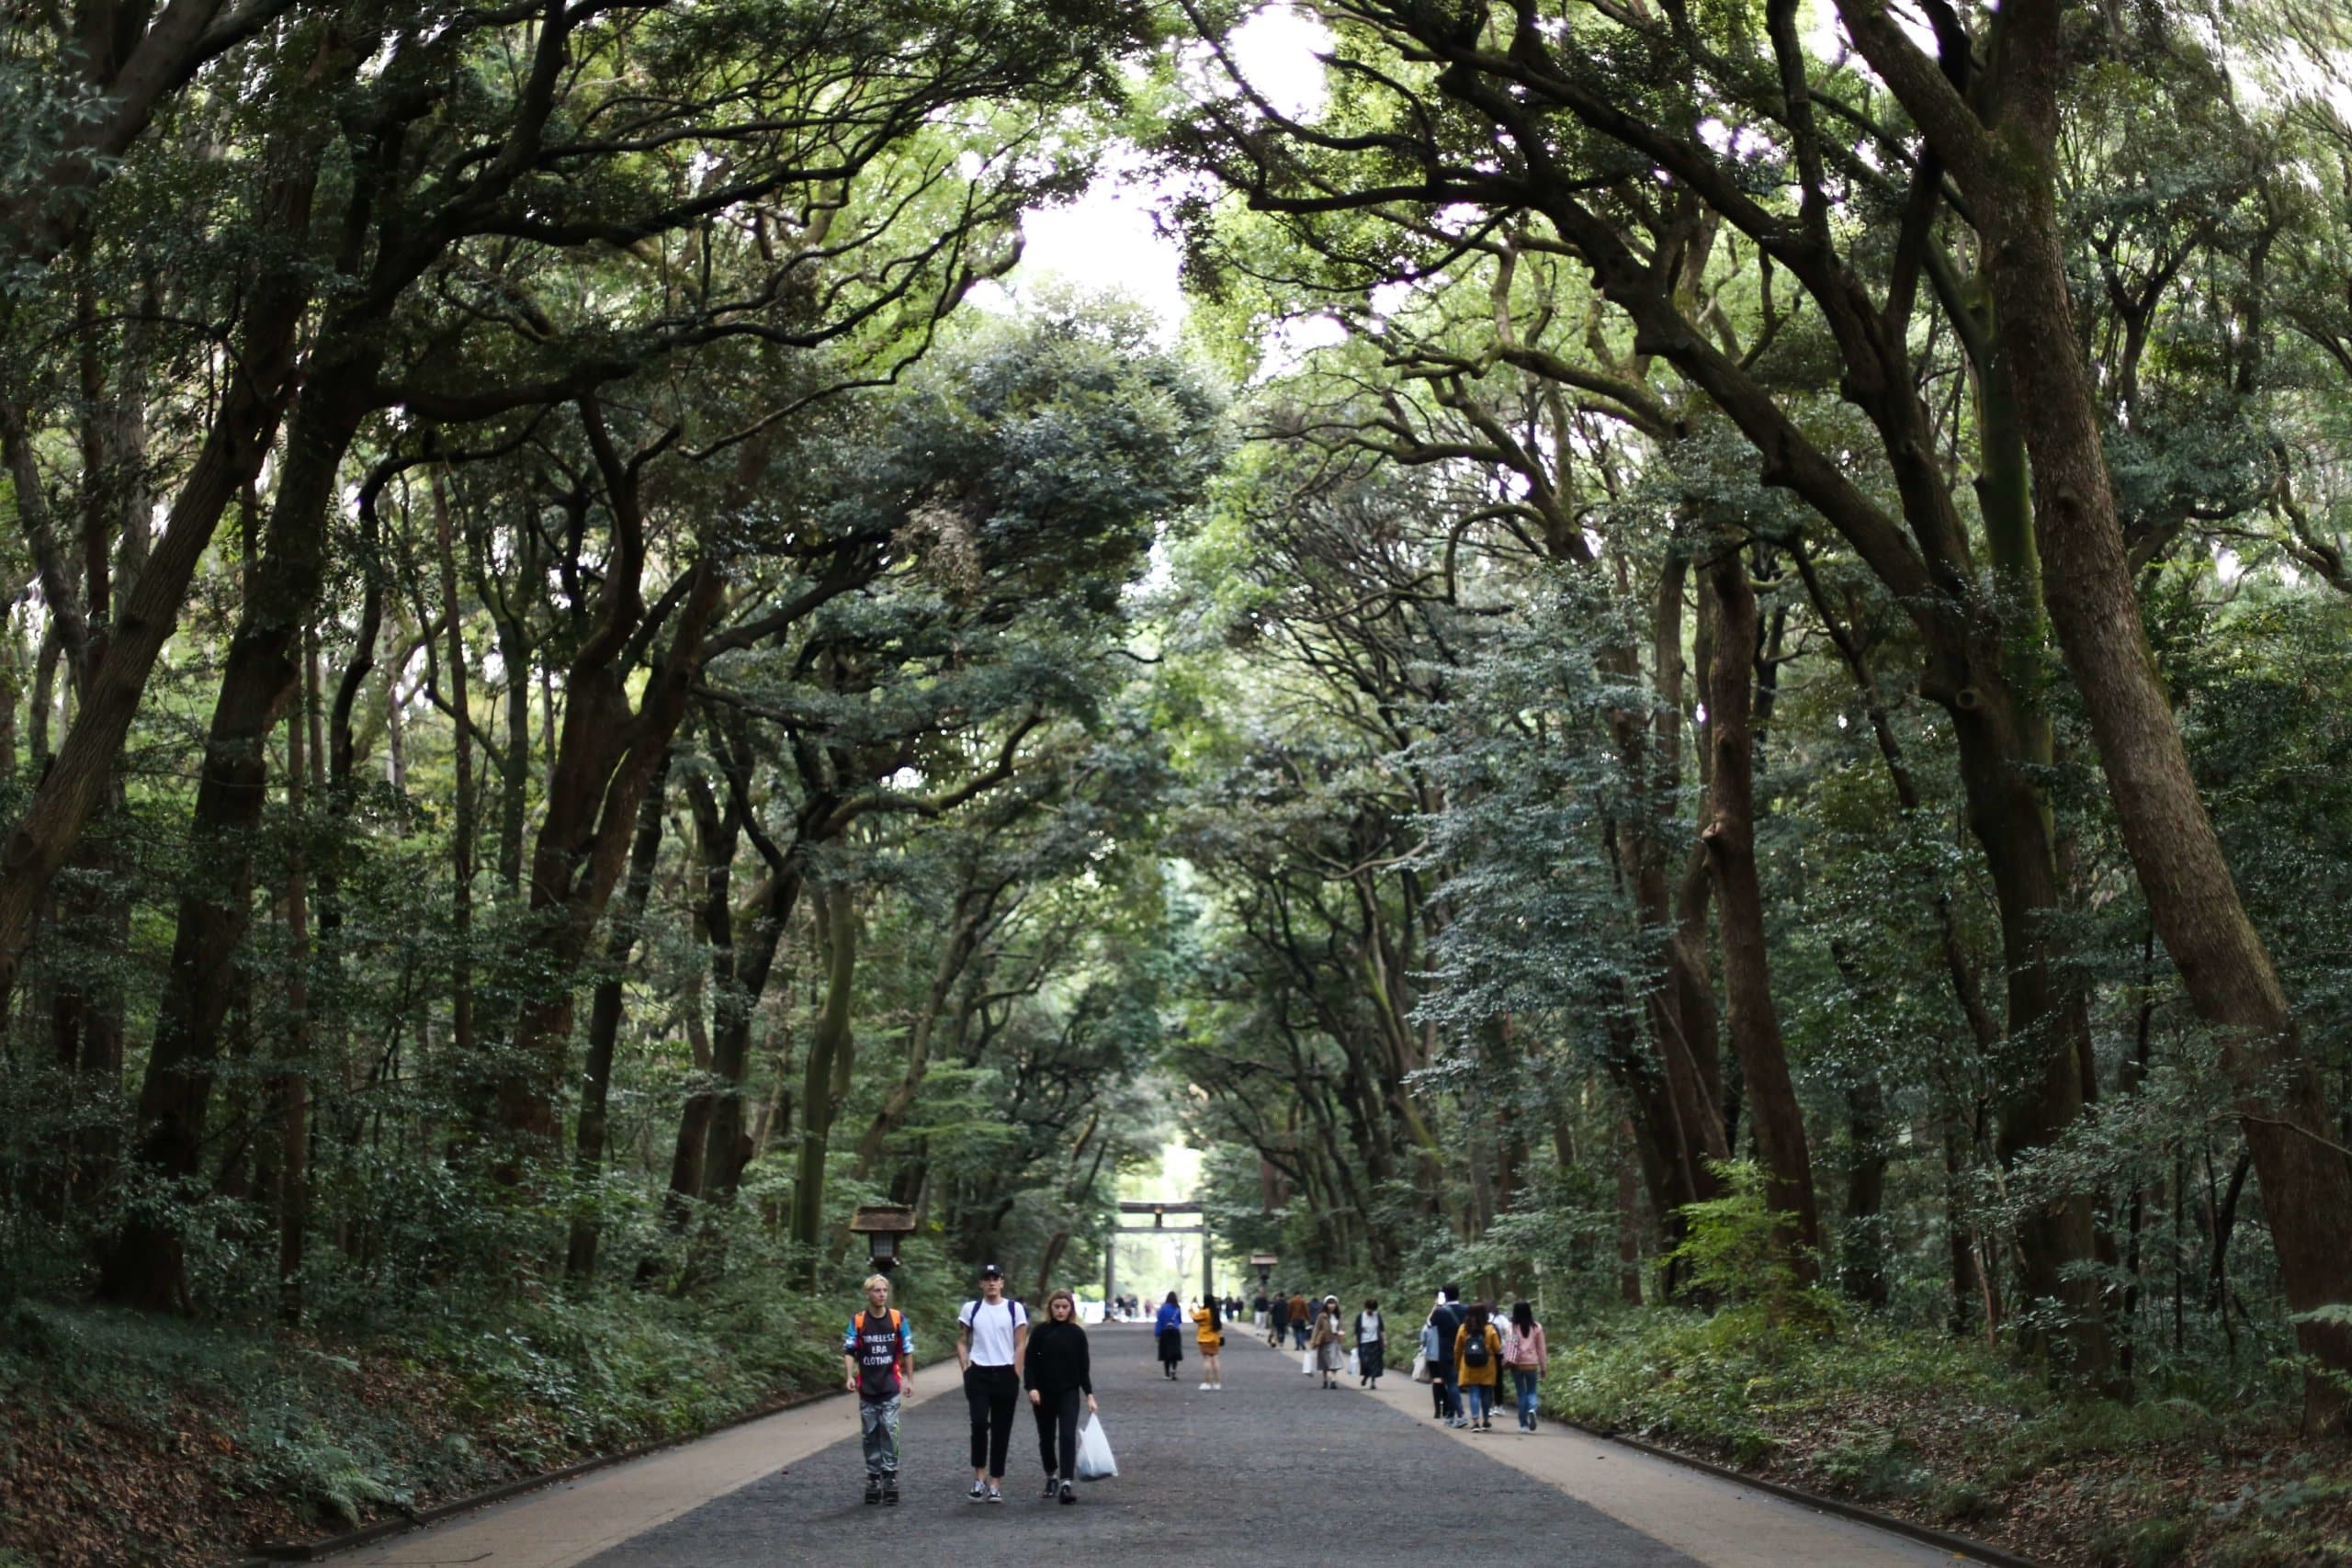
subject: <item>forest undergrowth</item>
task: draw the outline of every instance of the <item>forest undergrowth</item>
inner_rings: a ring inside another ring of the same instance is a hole
[[[1554,1416],[1989,1542],[2042,1562],[2099,1568],[2338,1562],[2352,1559],[2352,1447],[2309,1440],[2291,1362],[2253,1337],[2217,1356],[2194,1346],[2136,1345],[2134,1398],[2052,1379],[2009,1341],[1956,1336],[1869,1313],[1769,1263],[1776,1224],[1753,1166],[1724,1165],[1727,1197],[1687,1211],[1689,1233],[1675,1254],[1692,1294],[1713,1308],[1659,1306],[1577,1314],[1556,1338],[1544,1400]]]
[[[1629,1436],[1809,1491],[1854,1501],[2058,1565],[2208,1564],[2219,1568],[2352,1561],[2352,1450],[2301,1441],[2299,1407],[2274,1378],[2182,1374],[2130,1403],[2057,1391],[2007,1355],[1975,1343],[1855,1318],[1817,1337],[1727,1336],[1719,1319],[1669,1309],[1649,1309],[1581,1325],[1555,1340],[1544,1402],[1555,1416],[1596,1430]]]
[[[844,1290],[813,1296],[751,1280],[691,1296],[617,1287],[578,1298],[560,1293],[469,1302],[455,1291],[435,1308],[345,1333],[180,1319],[32,1299],[0,1306],[0,1568],[197,1568],[242,1559],[259,1542],[315,1540],[387,1517],[415,1512],[588,1458],[689,1436],[834,1387]],[[944,1345],[931,1310],[912,1303],[919,1345]]]

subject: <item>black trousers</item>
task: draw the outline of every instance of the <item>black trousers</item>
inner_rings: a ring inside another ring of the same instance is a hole
[[[1001,1480],[1005,1472],[1015,1408],[1021,1398],[1019,1375],[1012,1366],[993,1367],[974,1365],[965,1370],[964,1387],[970,1414],[971,1436],[971,1465],[976,1471],[984,1468],[991,1478]]]
[[[1057,1394],[1042,1394],[1033,1410],[1038,1438],[1041,1461],[1046,1473],[1074,1481],[1079,1427],[1083,1408],[1082,1392],[1072,1388]]]

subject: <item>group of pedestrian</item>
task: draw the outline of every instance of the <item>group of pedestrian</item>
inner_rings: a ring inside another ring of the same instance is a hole
[[[1046,1297],[1045,1320],[1033,1327],[1024,1303],[1006,1297],[1001,1268],[990,1262],[980,1272],[978,1295],[959,1308],[956,1351],[970,1416],[972,1483],[967,1496],[974,1503],[1001,1504],[1014,1417],[1024,1393],[1034,1417],[1045,1474],[1043,1497],[1073,1504],[1081,1413],[1096,1414],[1088,1341],[1071,1292],[1057,1288]],[[901,1313],[890,1307],[890,1281],[877,1273],[865,1281],[865,1307],[850,1319],[842,1348],[847,1388],[858,1395],[866,1504],[897,1505],[901,1410],[914,1372],[914,1338]]]
[[[970,1416],[971,1502],[1000,1505],[1015,1413],[1024,1393],[1035,1424],[1046,1499],[1073,1504],[1082,1416],[1096,1414],[1088,1339],[1069,1290],[1053,1290],[1034,1329],[1024,1303],[1005,1295],[1003,1269],[991,1262],[980,1270],[978,1294],[958,1311],[956,1353]],[[1516,1302],[1505,1319],[1487,1302],[1463,1303],[1458,1284],[1442,1289],[1421,1329],[1417,1380],[1425,1376],[1432,1390],[1433,1416],[1450,1427],[1488,1432],[1508,1371],[1522,1433],[1537,1430],[1537,1393],[1549,1364],[1544,1332],[1528,1301]],[[865,1307],[850,1318],[842,1342],[845,1385],[858,1396],[866,1504],[897,1505],[901,1407],[912,1386],[915,1354],[913,1330],[890,1303],[890,1281],[879,1273],[864,1281]],[[1311,1304],[1303,1292],[1274,1292],[1250,1303],[1254,1320],[1269,1328],[1269,1345],[1280,1348],[1287,1334],[1303,1355],[1302,1370],[1331,1390],[1352,1357],[1358,1386],[1375,1390],[1385,1370],[1386,1327],[1376,1299],[1369,1299],[1345,1325],[1336,1294]],[[1211,1293],[1188,1313],[1171,1290],[1155,1314],[1155,1336],[1164,1376],[1176,1381],[1187,1326],[1204,1363],[1202,1391],[1221,1391],[1221,1356],[1227,1322],[1239,1315],[1240,1302]]]
[[[1494,1305],[1482,1302],[1463,1303],[1459,1286],[1450,1283],[1441,1291],[1420,1334],[1420,1349],[1432,1392],[1434,1417],[1450,1427],[1488,1432],[1505,1371],[1510,1372],[1521,1432],[1537,1430],[1537,1404],[1542,1376],[1548,1371],[1548,1349],[1543,1329],[1529,1301],[1515,1302],[1507,1319],[1498,1319]]]

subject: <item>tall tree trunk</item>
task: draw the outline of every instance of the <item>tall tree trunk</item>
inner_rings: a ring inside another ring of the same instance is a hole
[[[735,977],[735,994],[714,1025],[712,1048],[715,1096],[707,1135],[705,1175],[707,1194],[713,1202],[732,1202],[753,1146],[745,1112],[745,1099],[758,1005],[765,991],[797,900],[800,880],[796,864],[787,874],[772,874],[752,912],[751,930],[741,952],[741,966]]]
[[[292,372],[297,332],[307,299],[307,275],[269,278],[261,285],[247,316],[250,325],[202,446],[175,501],[164,535],[153,548],[115,621],[105,650],[80,695],[76,720],[0,852],[0,1004],[13,992],[51,880],[72,852],[91,816],[105,800],[129,726],[222,513],[259,470],[276,432]],[[272,166],[279,175],[265,200],[276,226],[294,233],[308,230],[318,161],[313,147],[279,145],[273,149]]]
[[[1874,1310],[1883,1311],[1890,1300],[1885,1242],[1881,1231],[1887,1163],[1884,1095],[1875,1073],[1866,1072],[1848,1090],[1848,1118],[1850,1146],[1843,1225],[1841,1281],[1849,1297]]]
[[[266,739],[300,674],[291,654],[323,574],[327,514],[341,461],[365,411],[368,375],[323,378],[295,417],[265,548],[228,652],[207,739],[191,831],[194,869],[181,893],[172,960],[141,1095],[138,1161],[153,1179],[185,1181],[197,1171],[224,1020],[237,987],[238,958],[251,920],[254,837],[266,798]],[[122,1304],[162,1306],[179,1296],[183,1257],[179,1236],[151,1211],[129,1218],[101,1266],[100,1297]],[[140,592],[162,574],[174,541],[168,534],[141,578]]]
[[[820,1260],[828,1142],[834,1119],[849,1084],[854,1054],[851,1015],[857,952],[858,922],[851,893],[846,887],[830,886],[820,890],[816,907],[825,939],[826,988],[822,1005],[811,1033],[803,1085],[801,1127],[793,1200],[791,1239],[804,1252],[806,1285],[815,1289]]]
[[[594,1189],[603,1172],[609,1134],[609,1095],[617,1038],[624,1008],[627,966],[642,932],[663,830],[666,784],[673,758],[666,751],[640,804],[621,902],[610,921],[604,956],[605,970],[593,992],[575,1136],[576,1185],[584,1192]],[[567,1247],[567,1276],[578,1285],[594,1278],[601,1236],[601,1224],[593,1204],[576,1207]]]
[[[645,613],[640,591],[647,543],[639,488],[645,455],[625,461],[616,453],[594,400],[582,401],[583,423],[605,481],[615,528],[594,627],[574,654],[568,672],[561,737],[532,861],[530,910],[521,959],[542,977],[540,989],[519,1008],[508,1055],[513,1064],[493,1086],[497,1122],[508,1143],[498,1168],[508,1179],[518,1179],[524,1156],[553,1153],[558,1140],[558,1107],[575,1003],[571,979],[621,871],[639,804],[683,718],[708,627],[725,581],[715,556],[697,558],[668,647],[633,710],[627,695],[628,646]]]
[[[305,840],[307,702],[288,715],[286,780],[290,840],[283,900],[288,948],[286,990],[287,1025],[277,1091],[279,1134],[279,1314],[288,1324],[300,1323],[303,1309],[301,1282],[309,1196],[308,1161],[313,1039],[310,1015],[310,945]]]
[[[1708,677],[1710,740],[1713,753],[1708,824],[1702,834],[1713,869],[1726,1004],[1726,1023],[1742,1071],[1758,1156],[1766,1170],[1768,1202],[1792,1221],[1783,1241],[1799,1280],[1810,1284],[1819,1274],[1819,1224],[1808,1145],[1773,999],[1754,839],[1752,690],[1758,630],[1756,598],[1741,550],[1726,545],[1708,565],[1709,598],[1716,621],[1713,667]]]
[[[690,776],[684,788],[695,830],[695,845],[702,870],[702,891],[695,920],[696,931],[708,953],[707,980],[694,987],[689,1005],[695,1010],[695,1026],[700,1029],[707,997],[733,990],[736,961],[731,886],[732,867],[741,834],[741,820],[731,805],[723,812],[705,780]],[[696,1202],[706,1197],[709,1127],[717,1095],[710,1049],[696,1050],[694,1080],[681,1108],[664,1208],[665,1224],[672,1232],[683,1231]]]
[[[507,897],[519,893],[529,779],[531,772],[530,728],[531,683],[528,677],[533,650],[526,628],[515,615],[501,613],[495,620],[500,659],[506,676],[505,708],[505,745],[498,759],[501,765],[499,834],[497,874]],[[523,581],[529,581],[536,571],[536,550],[525,547]]]
[[[446,636],[453,722],[454,800],[451,841],[451,969],[452,1043],[458,1072],[469,1079],[477,1069],[473,986],[472,920],[477,817],[472,764],[472,721],[469,696],[469,660],[464,638],[464,611],[458,596],[454,529],[445,464],[431,465],[428,489],[433,513],[441,612]]]
[[[1984,265],[2031,458],[2035,517],[2052,621],[2098,746],[2120,828],[2159,933],[2199,1015],[2215,1027],[2263,1197],[2301,1348],[2324,1370],[2305,1383],[2309,1413],[2333,1428],[2346,1418],[2343,1375],[2352,1371],[2352,1324],[2310,1315],[2352,1303],[2352,1168],[2335,1139],[2335,1117],[2267,950],[2247,914],[2192,773],[2176,717],[2149,649],[2105,457],[2097,399],[2078,341],[2058,197],[2057,151],[2064,76],[2064,0],[2017,0],[2001,7],[1989,125],[1897,26],[1880,0],[1838,0],[1854,41],[1915,118],[1966,197],[1984,238]]]

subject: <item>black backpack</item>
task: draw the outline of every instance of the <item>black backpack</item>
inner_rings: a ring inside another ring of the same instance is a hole
[[[1463,1355],[1463,1362],[1465,1367],[1475,1369],[1487,1367],[1489,1359],[1486,1331],[1482,1330],[1465,1345]]]

